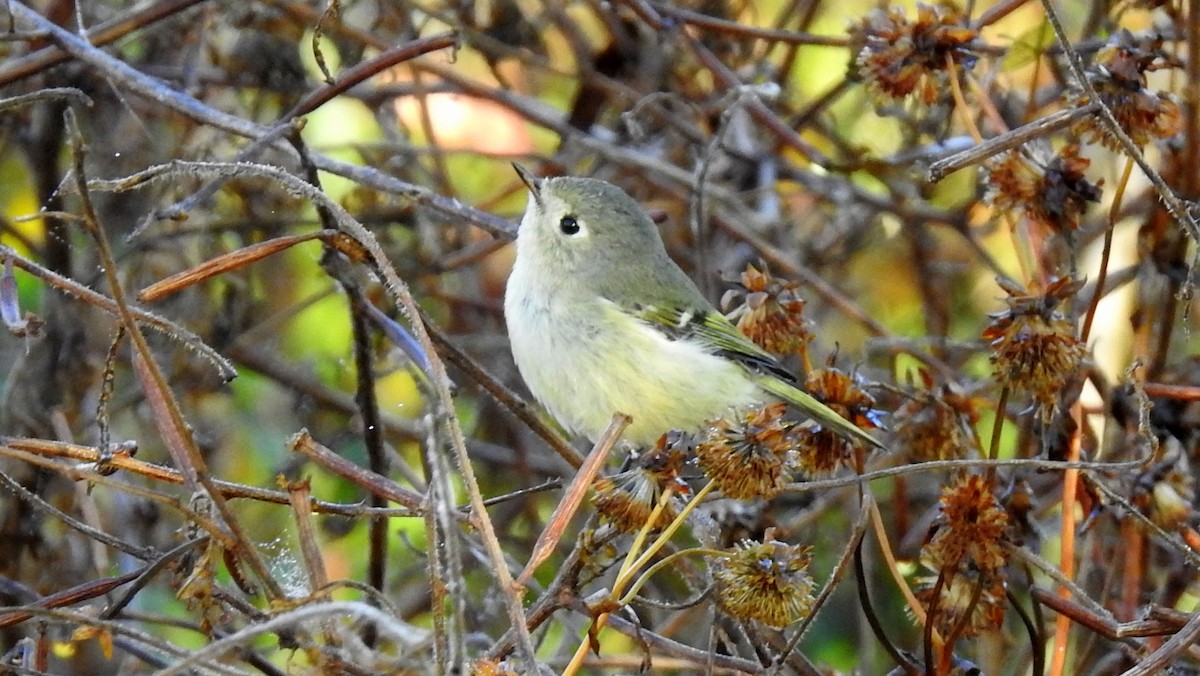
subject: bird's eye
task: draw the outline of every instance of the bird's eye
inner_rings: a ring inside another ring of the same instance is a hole
[[[561,218],[559,223],[560,231],[567,235],[576,235],[580,230],[580,226],[576,218],[571,215],[566,215]]]

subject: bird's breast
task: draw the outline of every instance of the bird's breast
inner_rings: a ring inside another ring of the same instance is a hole
[[[514,359],[531,392],[564,426],[595,441],[607,429],[615,412],[626,413],[634,418],[624,438],[645,446],[670,429],[696,429],[708,419],[723,415],[732,407],[741,407],[764,397],[739,366],[712,353],[706,346],[693,341],[672,339],[602,298],[573,298],[564,294],[543,294],[530,291],[516,269],[504,303]]]

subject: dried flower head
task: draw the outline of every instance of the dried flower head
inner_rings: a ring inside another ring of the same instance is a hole
[[[776,279],[765,268],[761,271],[750,264],[740,277],[740,281],[722,297],[722,306],[741,332],[765,350],[780,355],[803,354],[812,338],[808,323],[803,316],[804,302],[797,293],[798,283]]]
[[[650,451],[634,460],[631,468],[611,476],[598,479],[593,485],[594,491],[592,502],[603,520],[622,532],[637,532],[646,523],[668,485],[686,490],[686,486],[680,478],[680,472],[686,460],[688,443],[686,436],[679,432],[672,432],[662,436]],[[654,528],[662,529],[675,518],[676,511],[669,503],[660,513]]]
[[[1090,160],[1079,156],[1079,146],[1074,144],[1066,146],[1057,154],[1050,154],[1041,144],[1031,147],[1028,155],[1015,151],[1003,155],[989,165],[989,199],[997,208],[1021,212],[1029,219],[1052,231],[1060,233],[1077,229],[1081,218],[1086,211],[1088,203],[1098,202],[1101,195],[1100,183],[1092,183],[1085,178],[1084,171],[1090,164]]]
[[[696,454],[699,465],[711,481],[715,481],[726,496],[736,499],[773,498],[785,485],[793,463],[794,423],[783,420],[786,404],[776,403],[749,410],[738,422],[727,418],[711,421],[704,440],[696,446]]]
[[[517,673],[507,661],[503,661],[486,659],[480,659],[471,663],[469,673],[473,676],[515,676]]]
[[[979,418],[975,398],[966,395],[951,384],[935,385],[932,376],[923,369],[920,374],[926,388],[918,391],[892,414],[895,436],[904,452],[915,461],[947,460],[966,457],[970,451],[978,447],[978,440],[973,427]]]
[[[938,631],[944,636],[949,636],[961,625],[961,637],[968,638],[976,636],[983,631],[999,629],[1003,622],[1006,597],[1003,573],[961,570],[943,574],[940,590],[937,583],[937,574],[920,578],[914,592],[928,612],[932,608],[933,620]],[[935,604],[934,590],[938,591]]]
[[[917,4],[917,21],[909,21],[899,9],[875,9],[858,25],[850,28],[852,53],[857,54],[856,64],[869,80],[872,87],[884,96],[897,99],[916,93],[923,103],[931,105],[947,95],[950,64],[958,68],[971,68],[978,57],[974,50],[978,33],[969,27],[967,17],[957,8]]]
[[[965,567],[986,571],[1001,569],[1006,560],[1002,543],[1008,524],[1008,513],[999,503],[988,480],[979,475],[961,475],[944,488],[940,500],[940,512],[931,538],[922,550],[922,560],[929,562],[930,567],[937,570]]]
[[[1001,278],[998,282],[1008,295],[1008,310],[991,315],[992,321],[983,332],[983,338],[990,341],[994,374],[998,382],[1015,390],[1029,391],[1042,406],[1052,407],[1062,389],[1079,368],[1086,351],[1085,345],[1077,338],[1074,326],[1057,309],[1061,302],[1074,296],[1082,286],[1082,281],[1064,278],[1053,280],[1042,293],[1030,292]]]
[[[1089,72],[1089,80],[1101,100],[1112,112],[1119,126],[1139,146],[1156,139],[1166,138],[1177,134],[1183,125],[1179,105],[1163,92],[1152,92],[1147,87],[1146,73],[1163,68],[1178,67],[1178,61],[1163,49],[1162,36],[1135,37],[1125,29],[1112,36],[1108,45],[1097,54],[1094,66]],[[1090,117],[1079,123],[1085,140],[1098,141],[1112,149],[1118,149],[1118,144],[1097,121],[1097,117]]]
[[[875,399],[864,389],[860,378],[832,367],[810,371],[806,379],[805,389],[813,396],[843,417],[865,429],[880,429],[882,412],[875,408]],[[818,426],[797,430],[799,466],[808,476],[821,476],[830,474],[852,457],[853,444],[835,432]]]
[[[717,582],[718,598],[723,609],[733,617],[743,620],[757,620],[773,627],[783,627],[802,618],[811,611],[815,585],[807,570],[810,559],[809,547],[788,544],[770,539],[769,532],[765,542],[744,541],[719,559],[714,574]]]

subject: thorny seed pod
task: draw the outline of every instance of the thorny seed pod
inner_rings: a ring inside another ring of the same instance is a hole
[[[812,338],[808,323],[803,314],[805,303],[797,293],[798,283],[776,279],[765,268],[761,271],[751,264],[740,276],[740,282],[722,297],[722,306],[741,332],[765,350],[779,355],[803,354]]]
[[[882,429],[882,411],[875,408],[875,399],[863,389],[861,381],[856,375],[847,374],[833,367],[811,371],[806,379],[806,390],[844,418],[865,429]],[[799,466],[808,476],[826,476],[848,461],[852,454],[853,444],[833,431],[821,428],[804,428],[797,431]]]
[[[918,4],[916,21],[911,21],[898,9],[875,9],[859,25],[850,27],[852,53],[857,54],[855,63],[860,71],[869,81],[871,87],[885,97],[900,99],[914,93],[927,106],[947,97],[949,76],[948,62],[958,68],[971,68],[978,57],[974,50],[978,33],[970,27],[966,16],[959,9]]]
[[[1147,87],[1146,72],[1179,65],[1173,56],[1163,50],[1161,36],[1136,38],[1125,29],[1111,37],[1109,44],[1097,54],[1094,67],[1089,71],[1088,78],[1100,99],[1112,112],[1118,124],[1134,143],[1140,146],[1156,139],[1168,138],[1178,133],[1182,127],[1182,115],[1179,107],[1166,93],[1150,91]],[[1094,115],[1080,121],[1079,126],[1085,140],[1098,141],[1111,149],[1118,149],[1119,145],[1098,122]]]
[[[1065,384],[1078,370],[1086,351],[1085,345],[1077,338],[1074,326],[1056,309],[1061,302],[1072,297],[1082,286],[1082,281],[1063,278],[1053,280],[1043,293],[1031,293],[1006,280],[998,279],[998,283],[1008,294],[1008,310],[990,315],[992,320],[981,335],[991,343],[994,374],[998,382],[1015,390],[1029,391],[1042,406],[1052,408]]]
[[[744,541],[718,560],[714,573],[720,606],[730,615],[741,620],[757,620],[773,627],[783,627],[802,618],[811,611],[815,585],[807,569],[810,559],[810,547],[787,544],[773,540],[769,531],[764,542]]]
[[[930,567],[937,570],[965,567],[986,571],[993,571],[1005,566],[1006,558],[1002,543],[1008,526],[1008,514],[998,501],[988,480],[980,475],[961,475],[944,488],[940,500],[940,513],[933,528],[933,534],[922,550],[922,560],[929,562]]]
[[[603,520],[622,532],[637,532],[646,523],[667,486],[673,484],[682,492],[686,491],[686,485],[680,478],[680,472],[686,460],[688,440],[681,432],[672,432],[662,436],[649,452],[634,460],[632,468],[609,477],[603,477],[595,482],[592,502]],[[676,510],[669,504],[661,511],[653,529],[662,529],[675,518]]]
[[[923,369],[920,374],[926,388],[918,391],[892,414],[894,434],[902,450],[914,461],[925,461],[964,458],[970,451],[978,448],[978,439],[973,428],[979,418],[975,399],[962,393],[950,384],[935,385],[932,376]]]
[[[711,421],[704,440],[695,447],[698,463],[710,480],[717,482],[722,492],[728,497],[736,499],[772,498],[785,486],[793,464],[794,423],[783,420],[786,404],[776,403],[750,410],[735,422],[727,418]]]
[[[999,572],[986,572],[971,570],[962,570],[943,575],[942,585],[934,606],[933,592],[937,587],[937,575],[921,576],[914,592],[927,610],[934,608],[933,620],[938,630],[945,638],[962,625],[961,637],[968,638],[976,636],[984,631],[1001,628],[1003,622],[1006,599],[1004,575]]]
[[[1062,233],[1077,229],[1089,203],[1098,202],[1101,196],[1100,183],[1092,183],[1086,179],[1084,172],[1091,160],[1078,156],[1079,145],[1070,144],[1056,154],[1051,154],[1046,146],[1038,144],[1030,146],[1028,154],[1016,151],[1007,153],[989,163],[988,198],[998,209],[1022,212],[1029,220],[1053,232]]]

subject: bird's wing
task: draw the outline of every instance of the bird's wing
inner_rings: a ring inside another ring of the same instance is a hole
[[[636,317],[674,340],[686,339],[698,342],[711,348],[713,353],[735,361],[752,372],[771,375],[789,382],[795,382],[796,378],[773,356],[751,341],[720,313],[710,309],[690,309],[661,305],[642,305],[631,310]]]
[[[739,363],[754,375],[756,383],[765,391],[793,405],[821,425],[834,431],[847,438],[863,442],[869,446],[882,448],[882,444],[872,436],[797,386],[796,377],[784,368],[775,357],[755,344],[737,329],[735,325],[718,312],[710,309],[687,309],[662,305],[645,305],[632,309],[632,314],[674,340],[689,339],[710,346],[713,352]]]

